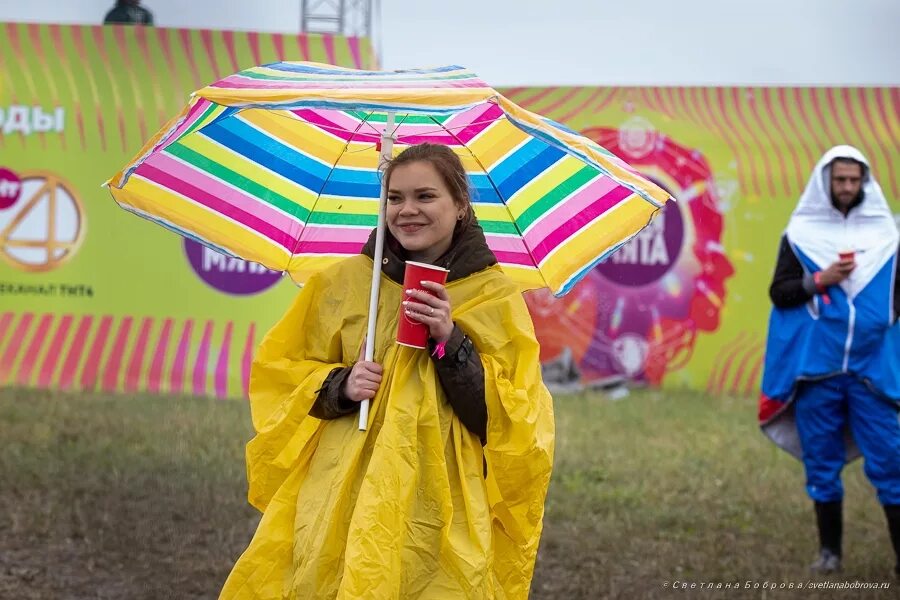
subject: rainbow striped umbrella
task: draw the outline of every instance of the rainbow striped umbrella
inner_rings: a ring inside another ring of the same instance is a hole
[[[507,274],[525,289],[547,287],[556,295],[564,294],[593,266],[642,230],[670,196],[593,141],[513,104],[470,72],[455,66],[427,70],[360,71],[313,63],[280,62],[241,71],[196,92],[188,106],[147,143],[134,160],[107,182],[115,200],[124,208],[219,251],[289,273],[297,283],[347,255],[357,254],[379,220],[380,163],[394,148],[425,142],[449,145],[459,154],[472,180],[474,207],[490,246]]]
[[[450,146],[459,154],[472,182],[475,212],[491,248],[505,272],[525,289],[546,287],[561,296],[597,263],[638,233],[671,197],[602,147],[560,125],[516,106],[468,71],[455,66],[427,70],[359,71],[312,63],[281,62],[244,70],[198,91],[184,111],[161,130],[126,168],[107,182],[116,201],[124,208],[222,252],[289,273],[297,283],[349,255],[358,254],[373,228],[377,227],[374,265],[380,266],[383,248],[385,192],[378,167],[391,157],[394,147],[429,142]],[[373,269],[365,360],[372,360],[381,269]],[[358,427],[367,428],[369,402],[362,402]]]

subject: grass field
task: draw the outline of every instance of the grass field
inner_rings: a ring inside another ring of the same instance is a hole
[[[531,597],[536,599],[701,597],[706,598],[895,598],[900,584],[889,577],[894,562],[882,513],[857,461],[845,471],[845,572],[826,581],[890,582],[891,590],[762,590],[763,585],[817,582],[806,570],[817,549],[811,506],[803,491],[801,465],[765,440],[755,425],[755,402],[746,398],[714,398],[695,393],[642,391],[616,402],[595,394],[557,397],[557,458]],[[79,395],[0,389],[0,599],[186,599],[215,598],[232,564],[251,538],[258,516],[246,503],[243,447],[251,434],[247,405],[205,399]],[[698,589],[708,583],[739,584],[741,591]],[[674,581],[699,588],[671,590]],[[761,588],[745,590],[746,581]]]

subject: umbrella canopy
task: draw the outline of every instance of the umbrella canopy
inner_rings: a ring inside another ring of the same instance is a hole
[[[472,183],[474,209],[489,244],[505,272],[525,289],[548,287],[556,296],[566,293],[588,270],[640,231],[671,197],[615,156],[587,138],[513,104],[466,69],[454,66],[427,70],[359,71],[312,63],[281,62],[243,70],[196,92],[185,110],[162,129],[125,168],[107,183],[120,206],[222,252],[288,273],[298,283],[345,256],[357,254],[378,222],[382,140],[387,134],[396,150],[426,141],[450,146],[460,156]]]

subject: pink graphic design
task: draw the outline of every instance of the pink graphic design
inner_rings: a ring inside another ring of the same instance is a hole
[[[202,396],[206,394],[206,380],[208,375],[209,355],[213,326],[213,321],[207,321],[204,330],[193,371],[193,394],[197,396]]]
[[[88,333],[93,322],[93,316],[85,316],[80,319],[79,325],[75,333],[62,368],[59,383],[60,388],[66,390],[70,388],[74,382],[78,366],[88,337]]]
[[[621,157],[671,193],[679,202],[669,203],[653,223],[611,257],[592,270],[567,296],[557,299],[542,291],[526,295],[541,346],[545,375],[554,384],[604,385],[628,379],[660,385],[666,374],[687,364],[698,333],[716,331],[726,295],[725,282],[734,272],[721,244],[723,224],[711,171],[704,157],[657,132],[648,120],[633,116],[620,128],[593,128],[581,132]]]
[[[225,329],[224,338],[219,352],[215,370],[215,391],[218,398],[227,398],[228,380],[229,354],[232,340],[232,334],[234,326],[232,322],[228,322]]]
[[[62,355],[62,350],[73,320],[72,315],[65,315],[61,318],[47,352],[37,380],[37,386],[44,388],[50,387],[58,362]]]

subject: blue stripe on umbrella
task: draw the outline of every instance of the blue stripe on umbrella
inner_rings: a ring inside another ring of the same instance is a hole
[[[453,65],[430,69],[416,69],[396,71],[366,71],[334,69],[323,68],[287,62],[279,62],[263,65],[265,68],[287,72],[330,75],[338,77],[381,77],[403,75],[421,75],[433,73],[435,74],[459,70],[464,70],[463,67]],[[327,79],[322,81],[327,82]]]
[[[215,123],[203,128],[200,133],[214,141],[276,173],[314,192],[319,192],[330,171],[330,168],[279,142],[237,119],[230,120]]]
[[[482,173],[476,174],[469,173],[469,177],[472,184],[473,194],[473,200],[479,203],[486,204],[502,204],[503,202],[487,175]]]
[[[541,173],[565,156],[565,152],[549,146],[538,139],[532,139],[513,153],[492,169],[489,174],[491,180],[495,182],[497,189],[504,200],[508,200],[525,185],[531,181]]]

